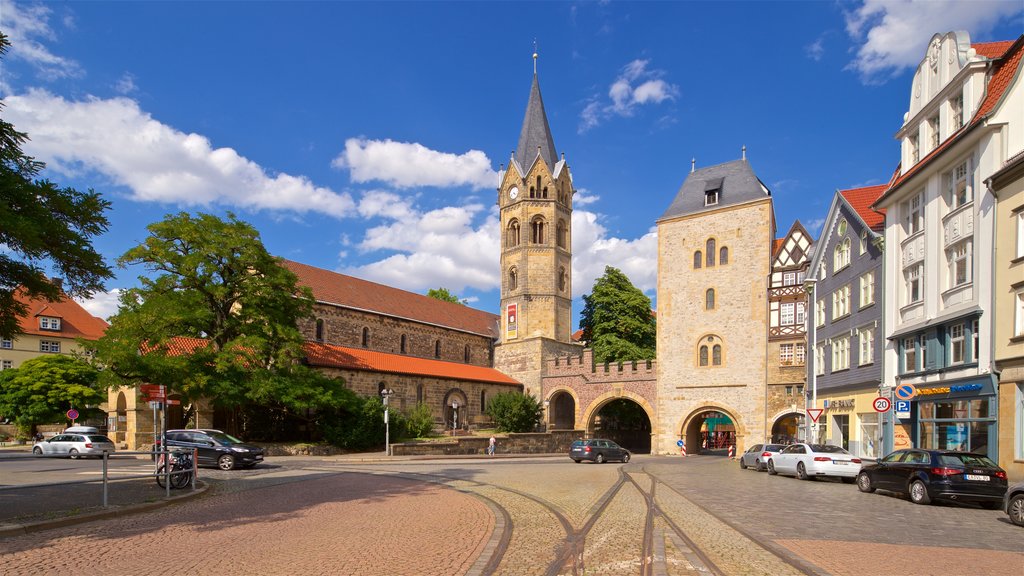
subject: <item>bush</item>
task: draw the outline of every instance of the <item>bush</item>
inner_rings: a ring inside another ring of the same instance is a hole
[[[417,438],[430,436],[433,430],[434,424],[434,419],[430,409],[424,404],[420,403],[410,410],[404,417],[407,435],[401,437]]]
[[[542,407],[534,396],[510,392],[496,394],[489,402],[486,412],[494,421],[499,431],[506,432],[529,432],[534,430],[540,421],[542,414]]]

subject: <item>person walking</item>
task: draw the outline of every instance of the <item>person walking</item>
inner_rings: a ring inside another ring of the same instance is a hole
[[[492,435],[489,440],[488,449],[488,453],[491,457],[495,454],[496,444],[496,440],[494,436]]]

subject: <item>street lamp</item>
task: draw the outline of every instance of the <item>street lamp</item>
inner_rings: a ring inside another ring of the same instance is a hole
[[[548,423],[550,416],[548,411],[550,403],[549,400],[544,400],[543,403],[542,415],[543,425],[543,432],[547,432]]]
[[[389,397],[395,393],[392,389],[385,388],[380,391],[384,408],[384,420],[386,433],[385,448],[385,455],[390,455],[389,421]]]
[[[817,358],[816,332],[815,328],[818,321],[814,316],[817,311],[815,295],[817,279],[813,278],[806,278],[803,285],[809,299],[807,309],[815,312],[804,315],[809,325],[809,345],[810,349],[806,355],[809,359],[812,397],[810,409],[817,409],[817,384],[816,380],[817,368],[816,364]],[[817,442],[818,428],[818,421],[808,421],[809,413],[805,410],[806,442]],[[806,407],[806,394],[805,396],[805,409]]]
[[[453,431],[452,435],[455,436],[456,432],[455,432],[458,426],[458,412],[459,404],[457,399],[453,399],[451,405],[453,409]]]

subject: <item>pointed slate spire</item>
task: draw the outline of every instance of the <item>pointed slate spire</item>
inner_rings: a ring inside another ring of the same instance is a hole
[[[538,152],[547,164],[549,169],[553,169],[557,161],[557,155],[546,116],[541,96],[537,74],[533,78],[529,100],[520,135],[515,157],[522,169],[528,171],[532,165]]]

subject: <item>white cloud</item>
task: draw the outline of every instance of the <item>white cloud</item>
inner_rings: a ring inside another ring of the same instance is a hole
[[[926,46],[933,34],[965,29],[972,34],[980,34],[988,31],[1001,20],[1024,12],[1024,5],[1019,1],[978,1],[972,2],[925,0],[866,0],[856,9],[846,13],[846,29],[848,34],[859,46],[855,60],[848,67],[858,71],[864,81],[875,81],[917,66],[923,58]]]
[[[808,58],[817,62],[822,60],[825,51],[824,44],[824,37],[819,37],[816,41],[805,47],[805,53]]]
[[[806,224],[806,228],[809,233],[814,236],[818,235],[821,230],[821,228],[825,222],[825,217],[810,219]]]
[[[345,150],[331,163],[336,167],[350,170],[352,181],[360,183],[371,181],[382,181],[398,188],[421,186],[448,187],[469,186],[475,189],[492,188],[497,185],[497,172],[492,169],[490,161],[482,151],[472,150],[460,155],[432,150],[418,143],[397,142],[390,140],[370,140],[363,138],[351,138],[345,141]]]
[[[655,104],[659,104],[667,100],[672,101],[678,96],[679,88],[661,78],[665,72],[661,70],[648,70],[649,61],[637,59],[624,66],[619,75],[611,84],[607,93],[608,100],[604,100],[598,96],[594,96],[581,112],[581,119],[578,131],[582,133],[598,125],[611,116],[629,117],[634,115],[639,106]]]
[[[602,216],[596,213],[574,209],[572,216],[573,276],[573,297],[576,298],[591,292],[596,279],[603,275],[606,266],[612,266],[622,271],[635,286],[649,295],[655,291],[657,286],[657,228],[651,227],[646,234],[634,240],[609,237],[607,230],[601,223]]]
[[[229,148],[214,148],[208,139],[196,133],[187,134],[161,123],[139,108],[138,103],[128,98],[99,99],[94,97],[81,101],[70,101],[42,90],[35,89],[24,94],[4,98],[6,119],[33,136],[25,145],[26,151],[47,163],[49,169],[70,176],[83,171],[95,171],[130,189],[134,200],[189,205],[210,205],[307,213],[314,212],[340,217],[349,216],[356,206],[349,195],[314,185],[307,177],[279,173],[273,174]]]
[[[131,73],[126,73],[114,84],[114,90],[118,93],[124,95],[130,94],[136,91],[137,87],[134,81],[134,77]]]
[[[0,13],[0,27],[8,37],[11,43],[8,55],[13,59],[23,60],[36,68],[41,78],[48,80],[53,80],[66,77],[78,77],[84,73],[76,61],[55,55],[38,40],[56,40],[56,35],[49,25],[50,9],[44,4],[24,5],[10,1],[4,1]]]
[[[107,320],[117,312],[119,305],[119,297],[122,289],[113,289],[109,291],[96,293],[89,299],[74,299],[88,312],[94,316]]]
[[[572,202],[574,207],[583,207],[595,203],[600,200],[600,196],[591,193],[590,189],[582,188],[578,188],[575,195],[573,197]]]

